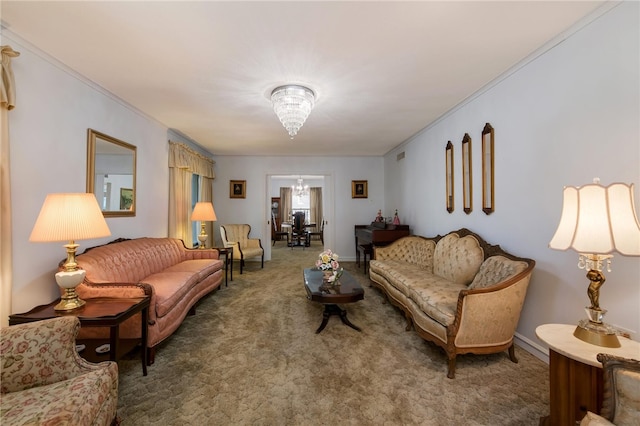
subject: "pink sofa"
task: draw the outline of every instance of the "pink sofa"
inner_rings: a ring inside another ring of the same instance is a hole
[[[219,252],[214,249],[187,249],[181,239],[165,238],[140,238],[128,240],[117,240],[108,244],[88,249],[76,258],[79,267],[86,270],[86,279],[76,288],[81,299],[104,297],[139,297],[145,295],[150,295],[148,336],[149,364],[154,362],[156,346],[168,337],[177,329],[188,314],[195,314],[194,304],[204,296],[219,287],[223,278],[223,261],[219,259]],[[120,338],[132,338],[140,336],[140,317],[136,316],[124,322],[120,329]],[[82,327],[78,338],[89,338],[106,337],[107,330],[103,328],[86,328]]]

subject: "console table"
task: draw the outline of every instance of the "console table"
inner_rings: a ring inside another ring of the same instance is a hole
[[[598,353],[606,353],[621,357],[637,359],[640,357],[640,343],[620,336],[621,348],[607,348],[587,343],[573,336],[576,325],[556,324],[545,324],[536,328],[536,336],[549,347],[550,399],[550,415],[539,420],[541,425],[561,426],[578,424],[589,410],[599,415],[603,399],[603,378],[602,365],[596,358]]]
[[[110,331],[109,343],[110,347],[108,354],[109,360],[116,361],[141,343],[141,357],[144,377],[147,375],[147,335],[148,311],[150,303],[150,298],[147,296],[139,298],[93,298],[85,299],[85,306],[72,311],[54,311],[59,299],[49,304],[38,306],[27,312],[9,315],[9,325],[13,325],[38,321],[63,316],[77,316],[82,326],[89,327],[109,327]],[[119,334],[119,327],[124,321],[137,313],[141,313],[141,339],[120,339]],[[85,344],[85,349],[79,354],[90,362],[100,362],[106,360],[107,354],[97,354],[95,349],[106,342],[104,340],[94,339],[78,339],[77,342]]]

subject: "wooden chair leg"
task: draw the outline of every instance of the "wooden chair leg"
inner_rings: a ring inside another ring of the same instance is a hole
[[[451,356],[448,361],[448,370],[447,377],[451,379],[455,379],[456,361],[456,357],[454,354],[452,358]]]
[[[146,348],[147,352],[147,365],[150,366],[153,364],[154,364],[155,360],[156,348],[154,347],[150,348]],[[146,349],[141,349],[144,350]]]
[[[515,354],[515,347],[513,343],[512,343],[510,347],[508,349],[509,356],[511,361],[515,363],[517,363],[519,362]]]

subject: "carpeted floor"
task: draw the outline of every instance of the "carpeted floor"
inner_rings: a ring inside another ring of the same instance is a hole
[[[344,325],[334,316],[321,334],[314,334],[322,319],[322,306],[306,299],[302,276],[303,267],[312,267],[322,246],[315,240],[310,248],[285,248],[285,242],[278,242],[273,251],[273,259],[261,270],[258,262],[249,262],[242,276],[236,264],[233,282],[199,301],[196,316],[188,316],[178,331],[161,345],[147,377],[142,376],[139,359],[133,356],[120,362],[119,413],[123,425],[434,425],[537,425],[540,417],[549,414],[548,366],[519,347],[515,349],[520,363],[511,363],[506,353],[482,356],[468,355],[458,357],[456,379],[446,378],[446,357],[441,349],[419,338],[414,331],[406,332],[403,315],[387,303],[379,291],[368,286],[368,279],[351,262],[342,265],[362,282],[366,299],[346,306],[350,320],[364,330],[360,333]]]

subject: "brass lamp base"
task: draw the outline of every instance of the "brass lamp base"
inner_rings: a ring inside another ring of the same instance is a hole
[[[86,303],[84,300],[80,299],[74,289],[67,289],[64,296],[62,296],[61,300],[54,308],[55,311],[69,311],[77,309],[85,305]]]
[[[602,321],[603,316],[606,314],[607,310],[588,308],[585,309],[590,319],[584,319],[580,321],[573,334],[577,338],[588,343],[602,347],[615,348],[622,347],[614,329]]]
[[[206,234],[202,234],[202,233],[198,235],[199,244],[199,248],[201,249],[205,249],[206,247],[206,241],[208,237],[208,235]]]
[[[55,274],[56,281],[60,287],[65,290],[60,302],[53,309],[57,311],[69,311],[80,308],[85,305],[85,301],[79,298],[75,288],[83,281],[87,271],[77,269],[73,271],[62,271]]]
[[[204,220],[201,224],[201,231],[197,238],[198,238],[199,242],[199,248],[201,249],[205,249],[206,247],[206,241],[208,237],[206,233],[205,225]]]
[[[604,334],[585,328],[580,327],[582,326],[577,326],[573,334],[577,338],[588,343],[602,347],[615,348],[621,347],[621,345],[616,334]]]

